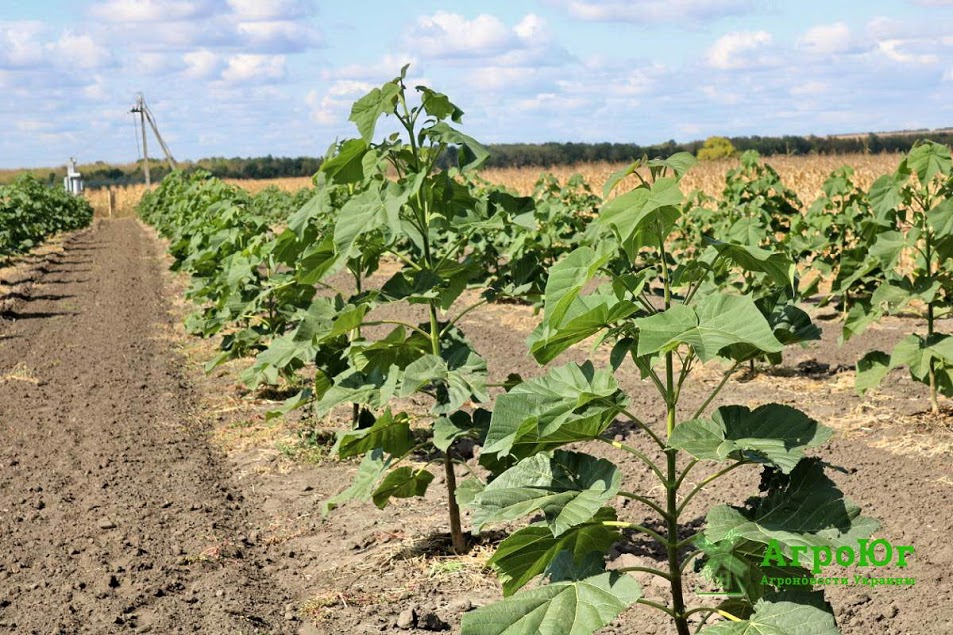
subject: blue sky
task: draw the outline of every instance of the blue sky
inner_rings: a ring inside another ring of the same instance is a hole
[[[0,17],[0,167],[56,165],[75,155],[82,161],[132,161],[138,156],[130,107],[142,90],[174,155],[184,160],[210,156],[321,155],[334,139],[354,134],[347,118],[351,102],[371,87],[393,77],[404,63],[411,63],[411,78],[446,93],[465,110],[464,129],[484,142],[603,141],[650,143],[725,135],[817,134],[953,126],[953,0],[908,0],[855,2],[756,0],[563,0],[456,2],[257,0],[3,0]]]

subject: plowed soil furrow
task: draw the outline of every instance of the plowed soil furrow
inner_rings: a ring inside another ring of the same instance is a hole
[[[252,527],[254,517],[231,482],[226,461],[210,448],[191,416],[192,392],[179,370],[163,327],[168,315],[162,299],[162,270],[155,243],[133,219],[105,222],[74,238],[53,262],[28,299],[0,318],[0,631],[19,634],[147,632],[162,633],[291,633],[292,625],[281,613],[286,599],[263,571]]]

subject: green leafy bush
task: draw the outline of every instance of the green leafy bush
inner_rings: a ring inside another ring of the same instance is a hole
[[[721,264],[670,250],[684,201],[678,182],[691,162],[678,154],[667,160],[645,161],[651,176],[634,189],[606,202],[595,222],[606,230],[597,245],[578,247],[549,270],[542,321],[529,340],[532,353],[541,364],[552,361],[572,345],[590,337],[613,343],[609,368],[598,368],[591,362],[556,366],[540,377],[517,385],[496,400],[481,457],[483,464],[510,466],[471,499],[476,528],[537,515],[539,520],[509,535],[489,562],[502,581],[505,599],[463,616],[464,635],[527,633],[580,635],[600,629],[636,602],[664,614],[680,635],[688,635],[691,619],[727,616],[733,621],[708,626],[700,633],[836,633],[833,616],[822,592],[776,588],[763,580],[774,576],[762,562],[771,540],[776,539],[785,555],[806,544],[834,548],[870,535],[877,525],[849,502],[826,475],[824,463],[805,454],[828,439],[832,431],[788,405],[766,404],[756,408],[726,404],[708,412],[738,366],[758,355],[780,354],[786,344],[801,341],[796,331],[783,341],[749,292],[711,284]],[[686,526],[686,505],[725,474],[744,467],[762,469],[762,495],[739,505],[713,506],[699,531]],[[723,242],[713,246],[716,260],[735,269],[769,273],[765,280],[789,293],[791,264],[784,254],[772,255],[748,244]],[[742,594],[725,602],[689,607],[683,587],[687,568],[694,563],[702,575],[722,581],[729,572]],[[609,460],[588,454],[573,443],[599,441],[637,460],[659,483],[645,492],[624,489],[625,474]],[[657,567],[606,569],[607,554],[614,543],[647,540],[657,543],[666,557]],[[629,363],[658,391],[658,411],[634,412],[613,371]],[[723,377],[698,407],[685,412],[681,394],[700,364],[724,363]],[[666,606],[646,599],[631,573],[637,571],[659,577],[669,588],[672,600]],[[615,438],[609,427],[620,418],[655,448],[648,453]],[[644,507],[652,522],[629,522],[611,505],[618,496]],[[695,469],[714,464],[708,476],[687,478]],[[593,291],[583,292],[598,275],[606,281]],[[524,589],[540,575],[546,583]],[[797,566],[785,574],[801,577]]]
[[[92,219],[93,211],[87,199],[67,193],[63,188],[49,188],[31,174],[21,175],[12,185],[0,186],[0,258],[30,251],[48,237],[56,233],[75,230],[88,226]]]

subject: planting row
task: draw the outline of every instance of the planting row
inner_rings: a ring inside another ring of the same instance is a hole
[[[74,196],[59,188],[49,188],[31,175],[23,175],[12,184],[0,187],[0,259],[29,251],[53,234],[82,228],[88,225],[92,218],[92,208],[84,198]]]
[[[823,462],[805,455],[830,437],[831,430],[785,404],[729,405],[730,378],[741,366],[779,362],[785,347],[818,338],[819,332],[798,301],[823,289],[823,301],[839,303],[846,315],[845,338],[889,312],[924,310],[928,329],[903,341],[894,354],[871,353],[858,365],[860,389],[873,387],[891,367],[902,364],[937,393],[950,395],[953,358],[934,326],[948,306],[948,236],[953,235],[949,149],[923,143],[867,193],[854,188],[848,168],[831,175],[822,198],[807,209],[753,153],[727,175],[725,193],[717,200],[681,191],[680,180],[695,162],[689,154],[638,161],[608,181],[600,198],[579,180],[563,186],[545,177],[532,197],[519,197],[478,178],[488,151],[459,128],[463,113],[447,96],[425,87],[407,88],[403,73],[355,102],[351,115],[359,135],[333,145],[310,190],[298,200],[261,202],[204,174],[173,174],[143,200],[141,215],[170,240],[176,267],[191,274],[190,296],[200,305],[187,324],[196,335],[221,335],[221,352],[208,368],[233,358],[255,358],[242,377],[251,386],[285,383],[303,388],[274,415],[307,406],[317,418],[346,412],[351,424],[338,434],[334,454],[361,460],[352,486],[324,503],[326,514],[352,500],[381,506],[428,491],[437,469],[445,472],[447,522],[456,552],[467,551],[471,535],[489,527],[515,527],[488,563],[501,578],[504,600],[466,614],[460,627],[465,634],[534,633],[578,635],[598,631],[635,603],[672,621],[674,632],[713,635],[753,632],[830,634],[839,632],[822,591],[775,586],[771,580],[811,577],[795,556],[809,547],[829,554],[870,537],[877,527],[830,481]],[[486,363],[461,329],[461,317],[502,299],[539,305],[542,317],[527,346],[547,372],[527,382],[512,374],[501,386],[488,385]],[[657,568],[637,568],[662,580],[672,596],[665,605],[646,600],[631,570],[606,570],[607,553],[619,541],[655,541],[664,555]],[[741,504],[713,506],[699,527],[685,513],[687,503],[736,468],[762,471],[762,494]],[[600,442],[639,462],[660,487],[629,492],[622,468],[585,450]],[[623,365],[633,365],[658,394],[656,408],[634,411],[613,373]],[[679,400],[701,364],[722,364],[724,374],[699,407],[688,410]],[[732,584],[735,598],[699,603],[686,592],[685,577],[697,574]],[[611,350],[609,366],[557,362],[566,349],[591,337]],[[618,420],[634,431],[632,446],[607,431]],[[381,284],[369,283],[384,261],[397,270]],[[626,499],[646,512],[635,521],[616,504]],[[427,416],[399,408],[409,401],[430,403]],[[801,285],[798,264],[822,274]],[[478,461],[460,448],[481,445]]]

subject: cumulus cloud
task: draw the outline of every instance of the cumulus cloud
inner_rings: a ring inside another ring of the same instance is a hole
[[[261,51],[300,52],[318,44],[320,39],[317,31],[310,27],[291,20],[273,20],[275,21],[242,22],[237,25],[237,31],[252,49]]]
[[[208,16],[214,8],[212,3],[208,0],[106,0],[91,7],[90,14],[100,20],[112,23],[134,23],[167,22],[196,19]]]
[[[497,17],[485,13],[469,20],[462,15],[441,11],[433,15],[419,17],[414,27],[406,36],[405,41],[426,57],[473,57],[486,56],[500,53],[514,44],[516,34]]]
[[[100,0],[91,6],[88,13],[102,24],[113,40],[138,50],[163,50],[174,48],[182,52],[201,48],[237,51],[256,54],[285,54],[302,52],[321,45],[321,34],[308,18],[312,12],[312,3],[295,0]]]
[[[46,45],[47,50],[56,63],[66,66],[84,69],[100,68],[105,66],[112,60],[112,55],[108,48],[98,43],[87,34],[75,34],[67,31],[56,41]]]
[[[217,75],[220,71],[224,63],[220,55],[213,52],[207,49],[200,49],[185,54],[182,58],[186,66],[185,75],[190,78],[195,79],[208,79]]]
[[[239,54],[228,57],[226,61],[226,67],[222,73],[222,79],[227,82],[236,83],[255,81],[256,82],[266,82],[280,79],[285,76],[287,58],[283,55]]]
[[[707,22],[730,16],[745,14],[754,10],[756,4],[751,0],[630,0],[626,1],[578,0],[559,0],[558,3],[574,17],[581,20],[603,22],[658,23],[665,22],[677,24]]]
[[[827,55],[845,52],[850,48],[850,30],[847,24],[843,22],[817,25],[807,30],[798,41],[798,47],[808,53],[820,55]]]
[[[879,51],[885,56],[893,61],[910,64],[929,65],[935,64],[939,61],[939,57],[934,53],[919,53],[910,51],[904,49],[912,42],[905,40],[897,39],[879,40],[878,45]]]
[[[271,20],[297,18],[311,14],[311,8],[308,3],[297,0],[228,0],[228,5],[235,14],[242,20],[262,20],[267,21]]]
[[[717,40],[708,51],[706,55],[706,60],[709,66],[721,70],[734,70],[766,65],[772,61],[760,52],[773,42],[772,34],[763,31],[735,32],[728,33]]]
[[[31,67],[42,63],[44,59],[44,50],[40,37],[46,29],[42,22],[34,21],[17,21],[13,22],[0,22],[0,67],[9,69]]]

